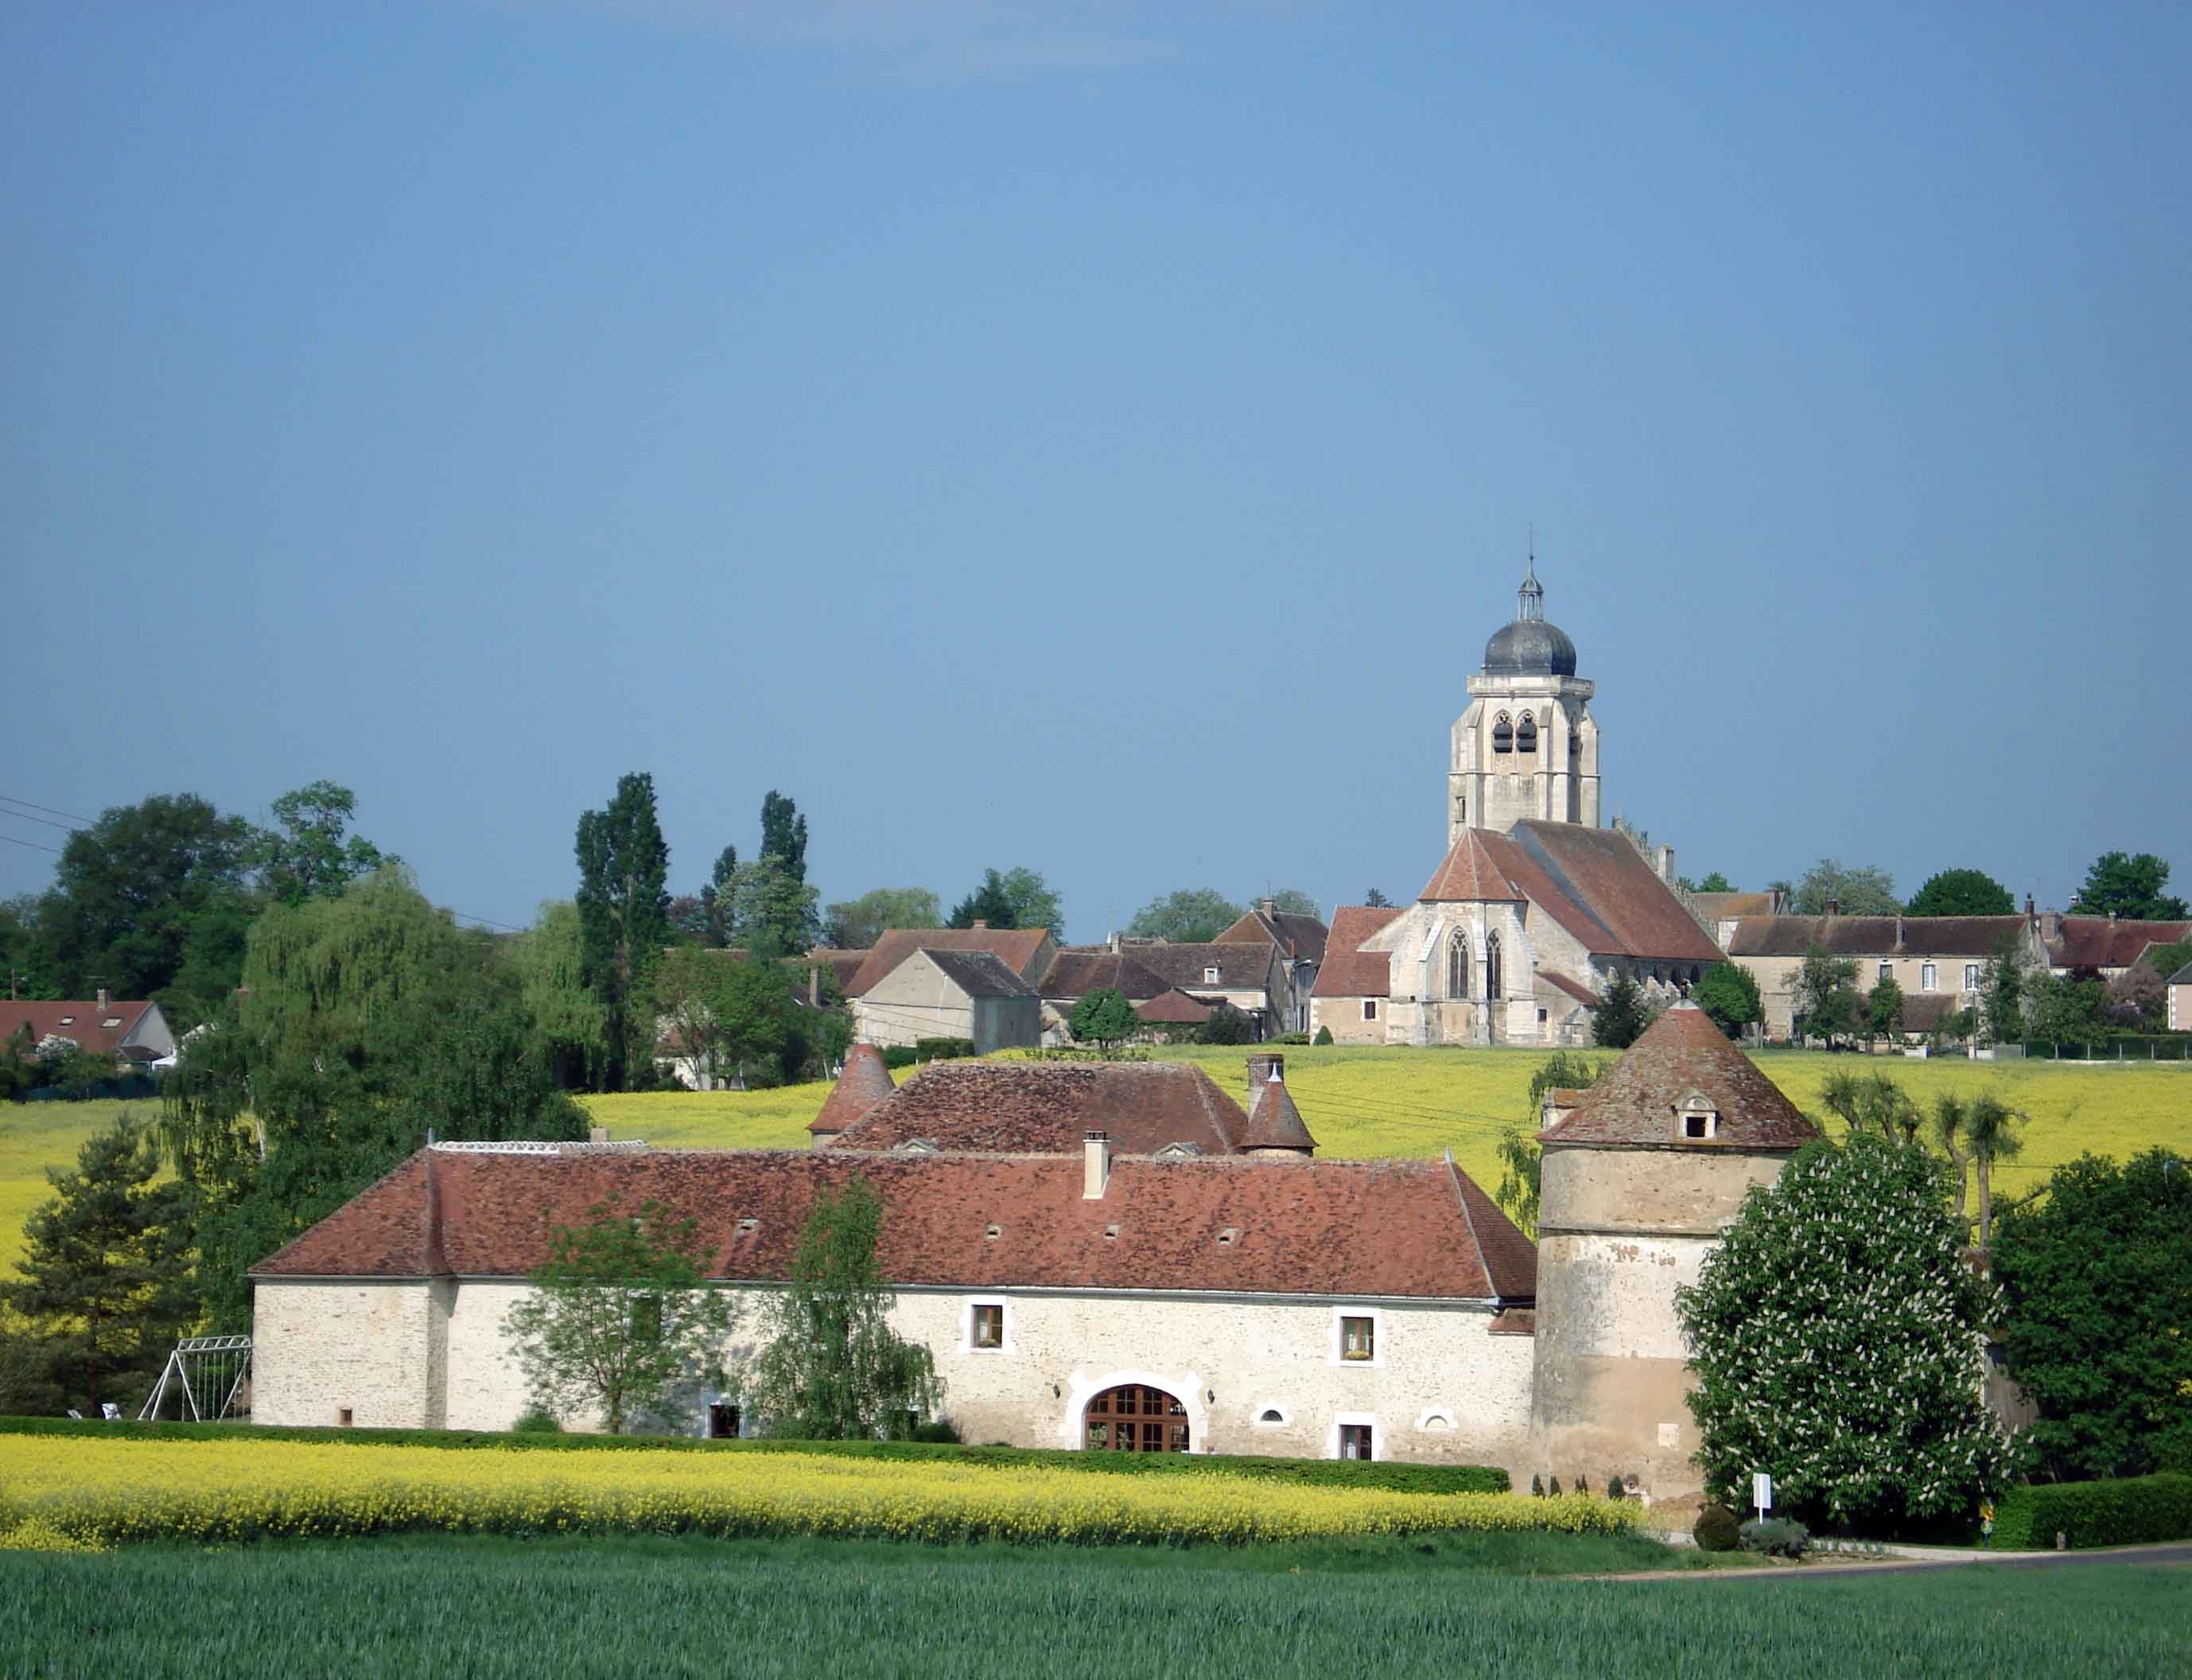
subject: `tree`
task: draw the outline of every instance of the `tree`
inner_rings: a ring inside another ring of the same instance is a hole
[[[1998,939],[1984,969],[1981,984],[1981,1007],[1991,1039],[1999,1044],[2023,1037],[2024,986],[2022,968],[2022,945],[2017,934],[2012,932]]]
[[[1211,888],[1178,890],[1145,905],[1136,914],[1126,931],[1135,938],[1163,939],[1174,944],[1208,942],[1245,913],[1242,908]]]
[[[1527,1237],[1535,1237],[1541,1180],[1542,1151],[1535,1138],[1543,1125],[1543,1103],[1547,1092],[1556,1089],[1585,1089],[1593,1084],[1607,1063],[1595,1063],[1581,1054],[1561,1049],[1542,1063],[1532,1076],[1523,1125],[1504,1127],[1495,1149],[1502,1168],[1502,1176],[1494,1194],[1496,1201]]]
[[[1721,871],[1716,870],[1706,875],[1697,885],[1696,890],[1703,892],[1726,893],[1738,891]]]
[[[2118,1030],[2138,1032],[2159,1032],[2166,1029],[2167,986],[2162,973],[2143,960],[2133,963],[2112,980],[2104,982],[2107,1001],[2104,1017]]]
[[[761,840],[760,856],[776,860],[788,877],[802,883],[805,883],[808,827],[804,817],[798,814],[795,801],[773,789],[764,797],[760,814]]]
[[[802,1227],[788,1287],[773,1295],[765,1310],[770,1340],[752,1366],[744,1397],[773,1435],[802,1439],[903,1439],[939,1405],[942,1393],[928,1348],[898,1337],[888,1322],[894,1298],[882,1278],[876,1257],[884,1212],[881,1199],[865,1178],[855,1174],[839,1191],[819,1194]]]
[[[1047,888],[1041,873],[1022,866],[1002,872],[995,868],[985,869],[983,882],[956,906],[945,926],[967,929],[979,919],[992,929],[1047,929],[1055,936],[1062,934],[1064,926],[1060,900],[1056,894]]]
[[[1820,860],[1807,871],[1794,890],[1792,908],[1795,914],[1816,917],[1827,914],[1829,903],[1838,905],[1840,914],[1855,916],[1893,916],[1904,908],[1894,894],[1892,875],[1875,866],[1849,867],[1830,857]]]
[[[668,940],[665,885],[669,850],[659,827],[652,776],[642,773],[622,775],[612,802],[602,810],[588,810],[579,820],[575,849],[581,878],[576,898],[583,937],[586,982],[602,1003],[605,1031],[599,1074],[603,1089],[623,1089],[635,1070],[649,1066],[654,1026],[635,1006],[644,992],[654,961]]]
[[[678,943],[706,946],[710,925],[710,903],[698,894],[676,894],[668,899],[665,907],[665,919]]]
[[[520,994],[558,1088],[568,1090],[587,1084],[590,1060],[602,1054],[605,1015],[599,997],[585,984],[583,940],[577,908],[568,900],[543,903],[532,929],[510,943],[509,957],[520,979]]]
[[[1641,987],[1626,969],[1617,968],[1610,977],[1598,1003],[1591,1009],[1594,1043],[1605,1049],[1626,1049],[1649,1027],[1653,1015]]]
[[[943,913],[938,895],[928,888],[876,888],[856,900],[830,904],[825,913],[825,937],[833,948],[858,951],[871,947],[885,931],[894,929],[928,929],[943,925]]]
[[[652,1200],[628,1214],[614,1197],[589,1209],[587,1224],[553,1230],[548,1259],[528,1273],[531,1291],[505,1313],[504,1323],[535,1403],[557,1415],[597,1407],[612,1434],[621,1434],[628,1420],[665,1413],[682,1385],[720,1378],[720,1351],[737,1317],[732,1299],[707,1283],[711,1258],[694,1220],[676,1217]]]
[[[1891,975],[1879,980],[1867,997],[1865,1024],[1870,1037],[1894,1038],[1900,1035],[1904,996],[1899,985]]]
[[[272,901],[294,906],[310,898],[339,895],[351,881],[397,860],[359,836],[345,836],[346,826],[355,815],[356,797],[351,790],[323,779],[280,796],[272,802],[273,828],[254,831],[248,849],[248,861],[258,871],[261,891]]]
[[[121,1397],[132,1379],[151,1380],[174,1342],[197,1316],[184,1261],[190,1243],[186,1189],[175,1180],[159,1181],[161,1158],[156,1139],[140,1123],[124,1116],[80,1146],[74,1169],[46,1169],[55,1194],[26,1220],[23,1282],[0,1286],[0,1300],[41,1334],[52,1379],[68,1396],[95,1411],[102,1401]]]
[[[1691,992],[1691,1001],[1705,1012],[1722,1033],[1732,1041],[1740,1038],[1746,1027],[1764,1021],[1762,1000],[1755,978],[1742,966],[1722,961],[1708,969]]]
[[[433,1134],[446,1140],[571,1140],[586,1135],[586,1117],[557,1086],[554,1062],[526,1004],[526,977],[501,942],[460,929],[423,898],[404,869],[391,866],[355,883],[340,897],[269,908],[252,928],[242,999],[185,1047],[176,1071],[163,1082],[163,1136],[179,1176],[194,1191],[198,1296],[221,1325],[248,1323],[250,1266],[380,1177]]]
[[[725,948],[732,942],[732,911],[731,891],[736,877],[739,862],[735,845],[726,845],[711,867],[711,878],[699,891],[705,914],[705,943],[711,948]]]
[[[2040,1414],[2025,1433],[2046,1474],[2059,1477],[2109,1477],[2192,1466],[2192,1336],[2184,1333],[2192,1322],[2192,1159],[2157,1147],[2121,1164],[2088,1153],[2052,1174],[2046,1197],[2005,1210],[1992,1252],[1993,1273],[2002,1290],[2001,1342],[2008,1365]]]
[[[1968,1117],[1968,1105],[1961,1096],[1950,1091],[1937,1095],[1929,1123],[1932,1139],[1946,1157],[1954,1184],[1954,1215],[1961,1230],[1965,1225],[1970,1158],[1963,1146]]]
[[[38,940],[49,955],[48,977],[59,996],[87,997],[103,984],[117,997],[159,999],[195,957],[204,962],[207,941],[234,950],[225,934],[249,917],[245,860],[252,831],[241,819],[223,816],[208,802],[192,794],[152,796],[135,806],[112,808],[64,841],[53,887],[38,903]],[[209,982],[235,985],[235,969]]]
[[[1822,1090],[1823,1105],[1842,1121],[1852,1134],[1874,1134],[1891,1142],[1907,1145],[1915,1141],[1922,1126],[1922,1118],[1914,1102],[1896,1082],[1881,1072],[1859,1076],[1838,1071],[1827,1077]]]
[[[1082,996],[1076,1003],[1069,1020],[1069,1027],[1076,1042],[1093,1042],[1108,1049],[1134,1035],[1142,1025],[1126,994],[1115,988],[1099,987]]]
[[[2192,917],[2184,898],[2166,893],[2171,866],[2155,854],[2128,854],[2120,850],[2104,853],[2091,866],[2070,907],[2072,913],[2098,916],[2114,915],[2127,920],[2183,920]]]
[[[2136,966],[2149,968],[2166,982],[2192,963],[2192,939],[2165,946],[2157,946],[2145,951]]]
[[[1255,1036],[1253,1025],[1244,1013],[1228,1002],[1221,1002],[1214,1007],[1210,1016],[1197,1031],[1198,1041],[1207,1045],[1236,1046],[1253,1043]]]
[[[729,889],[732,905],[731,919],[736,944],[754,957],[772,959],[804,953],[814,945],[819,934],[819,894],[773,854],[739,866]]]
[[[1015,909],[999,871],[987,868],[983,882],[955,906],[945,925],[956,929],[972,929],[978,921],[992,929],[1016,929]]]
[[[1938,872],[1925,882],[1906,907],[1905,913],[1910,917],[1995,916],[2014,914],[2016,906],[2009,890],[1983,871],[1974,868],[1954,868]]]
[[[2106,1017],[2108,997],[2105,983],[2090,971],[2058,975],[2037,968],[2024,977],[2025,1030],[2033,1038],[2058,1043],[2088,1045],[2100,1042],[2110,1030]]]
[[[1978,1246],[1984,1253],[1991,1246],[1993,1219],[1991,1172],[1995,1162],[2016,1157],[2022,1146],[2015,1129],[2025,1118],[2020,1112],[2008,1108],[1990,1093],[1981,1093],[1968,1102],[1962,1130],[1962,1146],[1973,1170],[1978,1203]]]
[[[1855,985],[1857,965],[1854,959],[1839,957],[1816,941],[1808,946],[1794,980],[1795,1007],[1805,1033],[1825,1037],[1830,1048],[1835,1036],[1845,1036],[1854,1031],[1857,1011]]]
[[[1841,1523],[1893,1524],[1967,1511],[2009,1480],[2012,1452],[1998,1421],[1984,1404],[1981,1335],[1999,1313],[1999,1292],[1963,1262],[1961,1230],[1946,1212],[1944,1169],[1921,1149],[1858,1133],[1840,1146],[1816,1143],[1799,1154],[1773,1186],[1752,1190],[1723,1243],[1704,1258],[1698,1284],[1676,1290],[1677,1308],[1698,1381],[1687,1401],[1704,1438],[1698,1458],[1712,1494],[1732,1499],[1755,1470],[1774,1474],[1778,1503]]]
[[[785,1043],[791,1006],[787,975],[777,963],[682,946],[665,955],[654,979],[654,1003],[657,1021],[693,1062],[701,1090],[716,1089],[720,1077],[742,1074],[746,1064],[773,1056]]]
[[[1276,912],[1313,917],[1321,917],[1318,902],[1306,893],[1297,888],[1282,888],[1271,895]]]
[[[1391,902],[1376,886],[1370,889],[1366,895],[1365,903],[1368,907],[1390,907]]]

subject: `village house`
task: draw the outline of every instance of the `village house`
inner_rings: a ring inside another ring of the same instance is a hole
[[[2192,1031],[2192,963],[2166,978],[2166,1018],[2167,1030],[2173,1032]]]
[[[1030,1446],[1480,1462],[1531,1473],[1633,1476],[1654,1500],[1693,1496],[1698,1482],[1674,1300],[1753,1184],[1769,1182],[1813,1130],[1698,1009],[1677,1003],[1590,1091],[1548,1103],[1539,1250],[1453,1160],[1321,1160],[1276,1054],[1252,1057],[1244,1105],[1190,1065],[938,1063],[894,1088],[873,1045],[855,1049],[806,1151],[652,1150],[641,1144],[462,1144],[428,1146],[255,1269],[254,1420],[267,1424],[505,1429],[529,1403],[503,1323],[553,1235],[607,1201],[656,1202],[699,1223],[715,1281],[746,1307],[723,1352],[727,1386],[684,1396],[665,1424],[683,1433],[751,1432],[735,1374],[758,1351],[756,1301],[785,1282],[801,1225],[817,1197],[864,1177],[886,1206],[877,1261],[894,1292],[893,1326],[929,1349],[944,1386],[944,1411],[968,1438]]]
[[[996,1049],[1036,1046],[1042,1039],[1042,983],[1059,955],[1059,946],[1048,929],[999,929],[978,921],[969,929],[890,929],[865,951],[816,951],[809,961],[831,966],[850,1006],[853,1036],[859,1043],[910,1047],[922,1038],[952,1037],[973,1040],[980,1054]]]
[[[1047,1043],[1071,1043],[1068,1023],[1075,1003],[1093,991],[1112,987],[1126,996],[1145,1023],[1156,1030],[1185,1029],[1201,1024],[1219,1005],[1229,1005],[1247,1016],[1259,1041],[1309,1029],[1310,993],[1328,947],[1326,924],[1315,917],[1279,911],[1267,897],[1208,942],[1180,943],[1113,935],[1104,946],[1065,947],[1042,984]]]
[[[118,1069],[142,1068],[173,1057],[177,1042],[159,1005],[146,1000],[117,1000],[102,987],[92,1000],[68,1001],[0,1000],[0,1043],[27,1038],[32,1052],[71,1048],[113,1059]]]

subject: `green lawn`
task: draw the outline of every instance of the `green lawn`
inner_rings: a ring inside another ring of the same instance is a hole
[[[697,1541],[422,1541],[277,1546],[208,1553],[161,1548],[100,1557],[0,1555],[0,1671],[11,1675],[257,1676],[461,1674],[475,1680],[595,1673],[671,1676],[1061,1676],[1430,1677],[1547,1675],[1895,1676],[1906,1680],[2000,1673],[2068,1674],[2088,1680],[2178,1671],[2192,1630],[2192,1573],[2119,1565],[2013,1573],[1976,1568],[1921,1574],[1732,1582],[1689,1576],[1649,1582],[1533,1579],[1517,1570],[1605,1567],[1602,1547],[1522,1558],[1447,1542],[1229,1553]]]

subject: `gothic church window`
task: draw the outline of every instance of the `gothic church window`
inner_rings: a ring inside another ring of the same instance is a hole
[[[1536,751],[1538,737],[1537,726],[1532,716],[1526,712],[1522,717],[1517,728],[1516,738],[1516,750],[1520,753],[1533,754]]]
[[[1498,716],[1493,733],[1493,745],[1494,754],[1506,754],[1514,751],[1515,734],[1513,725],[1506,714],[1503,712]]]
[[[1450,999],[1462,999],[1467,997],[1470,972],[1470,962],[1465,936],[1457,929],[1449,944],[1447,995]]]
[[[1486,951],[1487,997],[1492,999],[1500,998],[1504,994],[1499,936],[1495,933],[1487,937]]]

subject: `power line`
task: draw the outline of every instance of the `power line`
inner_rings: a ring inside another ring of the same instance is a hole
[[[82,825],[54,820],[33,814],[27,811],[0,810],[0,815],[20,820],[26,820],[58,829],[70,831],[79,828]]]
[[[44,812],[49,815],[66,818],[79,825],[88,825],[96,820],[82,817],[12,796],[0,794],[0,803],[25,806],[31,810]]]
[[[56,855],[61,855],[60,849],[20,839],[12,836],[0,833],[0,839],[32,849],[36,849]]]

